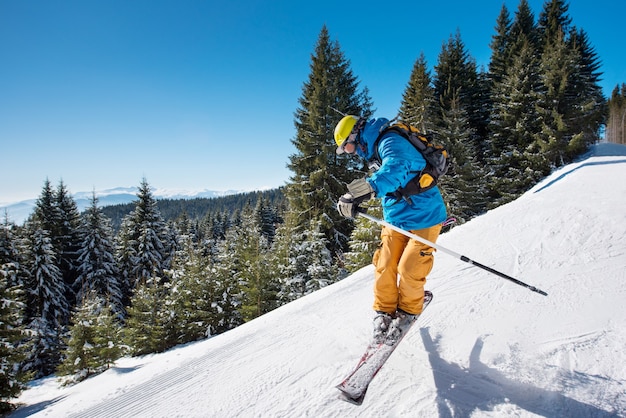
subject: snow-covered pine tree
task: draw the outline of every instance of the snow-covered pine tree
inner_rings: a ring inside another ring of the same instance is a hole
[[[606,124],[606,114],[604,110],[607,105],[607,101],[599,84],[602,74],[599,70],[601,64],[597,54],[591,45],[587,33],[583,30],[574,28],[570,33],[569,40],[570,48],[578,52],[578,65],[577,70],[570,79],[570,95],[574,101],[573,111],[578,111],[578,115],[570,119],[571,124],[574,135],[568,146],[568,153],[574,157],[585,152],[590,145],[600,140],[600,128]]]
[[[26,269],[22,262],[23,258],[22,255],[24,250],[19,233],[16,229],[16,225],[10,222],[6,213],[3,221],[0,225],[0,266],[4,271],[8,281],[7,285],[10,287],[16,286],[20,286],[24,284],[24,277],[27,273]]]
[[[20,282],[20,265],[17,252],[15,238],[12,231],[12,226],[5,217],[4,223],[0,225],[0,415],[14,409],[10,399],[17,397],[25,387],[28,376],[22,371],[21,364],[25,358],[27,348],[25,344],[26,336],[24,325],[24,292]]]
[[[112,306],[105,301],[97,317],[94,332],[94,344],[97,356],[97,360],[100,368],[106,370],[119,358],[125,354],[127,348],[123,343],[123,329],[118,314]]]
[[[65,284],[60,270],[57,265],[56,258],[56,252],[47,231],[41,228],[37,222],[30,222],[27,228],[29,235],[27,239],[27,251],[25,255],[25,265],[29,273],[25,280],[25,285],[27,305],[27,315],[30,321],[28,328],[33,336],[33,344],[32,349],[26,362],[28,371],[33,371],[36,377],[41,377],[53,372],[60,359],[61,338],[65,331],[65,326],[70,315],[70,308],[66,298]]]
[[[486,198],[483,193],[485,180],[483,176],[477,174],[477,164],[483,157],[485,145],[483,141],[486,129],[484,125],[485,119],[483,113],[488,107],[483,96],[484,78],[478,76],[475,64],[466,49],[458,31],[455,36],[450,38],[442,47],[435,70],[434,85],[435,97],[439,97],[439,108],[436,114],[436,141],[443,143],[451,154],[451,166],[447,174],[441,178],[439,184],[451,214],[466,220],[482,212],[485,207],[484,202]]]
[[[57,328],[44,317],[35,317],[30,319],[26,326],[27,333],[29,340],[28,349],[22,367],[23,370],[31,375],[34,379],[44,377],[54,372],[61,360],[60,353],[63,348],[61,339],[65,334],[65,329],[60,330]]]
[[[381,240],[380,239],[381,229],[380,225],[362,217],[357,217],[355,227],[350,238],[350,251],[345,254],[345,267],[347,271],[352,273],[359,269],[372,263],[372,257]],[[382,218],[382,208],[378,199],[373,199],[368,204],[368,213],[378,218]]]
[[[47,230],[49,235],[57,236],[56,228],[58,227],[58,220],[60,217],[57,212],[58,211],[58,207],[56,203],[56,195],[49,180],[46,178],[42,191],[35,204],[35,207],[33,212],[29,218],[32,221],[37,221],[42,229]]]
[[[117,252],[116,258],[122,274],[129,282],[130,290],[147,283],[155,277],[164,277],[164,270],[170,268],[173,244],[165,222],[156,205],[156,201],[152,194],[149,184],[144,178],[140,185],[134,211],[124,218],[118,235]]]
[[[115,262],[119,269],[119,280],[121,288],[122,300],[122,306],[129,306],[133,289],[130,276],[133,265],[136,259],[136,253],[137,245],[134,239],[134,230],[131,226],[131,217],[127,216],[122,220],[119,231],[115,237]]]
[[[458,96],[452,95],[449,109],[443,113],[443,118],[439,133],[438,138],[448,145],[447,147],[452,156],[452,162],[447,174],[439,179],[439,183],[448,209],[448,213],[462,222],[466,221],[480,214],[486,206],[486,198],[485,181],[482,170],[480,169],[472,142],[471,128],[465,111],[461,106]]]
[[[256,210],[247,205],[241,213],[240,222],[226,233],[226,241],[232,242],[231,258],[228,262],[231,266],[234,278],[238,281],[241,291],[241,314],[246,322],[274,309],[278,306],[277,299],[278,285],[274,277],[269,273],[268,264],[268,254],[270,245],[266,236],[263,232]]]
[[[78,383],[91,375],[99,373],[109,368],[112,363],[123,354],[123,349],[121,342],[121,327],[106,300],[94,291],[90,291],[81,297],[81,302],[73,313],[68,337],[66,339],[66,347],[63,353],[63,362],[58,366],[57,371],[61,376],[69,376],[63,380],[65,384]]]
[[[173,344],[180,344],[198,340],[217,333],[219,320],[216,301],[220,298],[216,288],[217,282],[211,273],[211,263],[210,258],[202,254],[202,249],[196,246],[190,236],[184,235],[180,237],[182,246],[175,256],[170,274],[168,298],[165,304],[169,312],[170,321],[167,326],[168,339]]]
[[[212,262],[210,269],[210,274],[214,284],[216,296],[212,302],[212,306],[216,312],[216,318],[211,330],[213,334],[219,334],[234,328],[244,323],[243,317],[241,312],[242,300],[242,292],[240,284],[236,277],[240,263],[234,255],[236,243],[229,239],[225,239],[218,242],[218,249],[215,262]]]
[[[26,285],[29,301],[30,317],[43,317],[58,330],[66,324],[69,317],[70,311],[66,298],[65,284],[60,270],[57,264],[56,253],[47,230],[41,228],[35,223],[28,228],[32,231],[28,238],[29,242],[26,262],[30,272]]]
[[[326,246],[324,233],[322,232],[320,223],[316,222],[311,224],[310,228],[305,230],[300,236],[295,236],[292,242],[292,249],[289,256],[289,264],[291,267],[290,276],[286,277],[283,292],[287,294],[287,300],[295,300],[331,284],[337,280],[337,274],[332,262],[332,256]]]
[[[545,92],[545,96],[542,105],[541,120],[543,127],[538,142],[551,164],[557,167],[571,162],[577,156],[586,151],[587,147],[600,138],[599,132],[605,121],[605,110],[606,102],[598,83],[602,74],[598,71],[600,63],[584,31],[575,29],[567,12],[569,7],[565,0],[550,0],[544,4],[537,25],[540,36],[541,52],[541,71]]]
[[[58,374],[62,376],[69,376],[62,381],[65,384],[77,383],[98,372],[102,366],[99,362],[94,341],[96,320],[99,312],[102,307],[103,301],[92,291],[83,295],[81,302],[77,307],[71,318],[68,336],[65,340],[65,348],[62,353],[62,361],[57,368]]]
[[[34,211],[29,221],[38,223],[41,229],[48,231],[48,235],[53,246],[56,263],[65,284],[65,298],[70,306],[75,303],[75,296],[72,286],[76,277],[77,253],[80,243],[78,232],[79,214],[76,204],[61,180],[55,192],[50,183],[46,178],[41,194],[36,203]]]
[[[257,202],[255,209],[256,221],[259,226],[260,233],[266,240],[269,246],[272,245],[276,232],[276,225],[279,221],[276,208],[271,207],[266,198],[260,198]]]
[[[166,338],[167,334],[166,326],[169,320],[167,316],[167,308],[162,305],[167,298],[167,291],[160,278],[155,277],[147,279],[135,288],[130,305],[127,309],[127,316],[123,332],[124,342],[127,346],[131,355],[142,355],[164,351],[171,346]]]
[[[439,129],[445,126],[444,118],[452,108],[453,104],[465,112],[468,123],[471,145],[478,160],[482,160],[484,148],[483,142],[486,135],[486,121],[485,112],[489,106],[487,98],[485,81],[483,77],[479,77],[475,62],[467,50],[458,30],[443,46],[438,58],[433,79],[434,93],[437,100],[437,111],[433,112],[435,126]]]
[[[278,302],[281,306],[292,301],[291,290],[288,285],[290,278],[295,275],[295,268],[293,255],[296,238],[294,236],[296,217],[287,212],[284,215],[284,222],[277,227],[275,239],[269,254],[268,267],[269,273],[279,282],[279,291],[277,296]]]
[[[542,128],[537,140],[543,154],[552,168],[561,166],[570,162],[570,157],[567,153],[567,148],[572,136],[568,123],[569,114],[571,110],[568,106],[568,80],[575,70],[576,56],[575,52],[569,49],[562,32],[559,37],[546,43],[541,58],[540,65],[544,91],[541,101],[537,104],[540,108],[539,115]]]
[[[114,255],[114,239],[110,221],[102,212],[98,206],[98,198],[93,194],[90,207],[83,213],[80,230],[82,241],[78,255],[78,276],[74,285],[77,295],[77,300],[81,301],[85,296],[93,291],[99,296],[105,299],[120,318],[124,316],[122,288],[120,281],[120,273]]]
[[[490,119],[490,129],[492,136],[489,164],[491,168],[490,197],[490,209],[513,200],[527,190],[546,174],[547,165],[543,154],[535,142],[540,129],[535,122],[540,118],[535,108],[541,99],[541,83],[536,50],[530,42],[524,42],[518,50],[517,54],[513,56],[507,72],[502,76],[501,81],[494,83],[492,91],[493,103],[492,115]]]
[[[77,303],[73,286],[78,275],[78,252],[82,243],[79,230],[80,226],[80,216],[77,205],[64,183],[60,180],[55,195],[56,212],[57,216],[56,222],[55,235],[50,237],[57,251],[57,262],[66,286],[66,298],[71,307]]]

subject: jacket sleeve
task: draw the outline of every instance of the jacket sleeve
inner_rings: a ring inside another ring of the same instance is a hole
[[[378,145],[378,151],[381,158],[381,167],[374,173],[368,179],[374,190],[377,197],[382,197],[390,193],[395,192],[398,188],[403,187],[425,167],[426,163],[420,152],[415,149],[408,140],[396,134],[393,133],[388,136],[383,137]]]

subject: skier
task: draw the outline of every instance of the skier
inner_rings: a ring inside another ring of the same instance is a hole
[[[338,200],[337,209],[344,217],[355,218],[358,212],[358,205],[374,197],[382,198],[384,219],[391,224],[435,243],[446,217],[446,208],[439,189],[435,187],[415,195],[398,197],[398,189],[404,186],[425,168],[426,162],[421,153],[406,139],[394,131],[384,132],[390,121],[385,118],[368,120],[352,115],[341,118],[334,131],[334,138],[337,145],[337,154],[346,153],[359,156],[371,163],[377,163],[377,169],[368,177],[355,180],[347,185],[348,191]],[[393,328],[398,329],[400,323],[414,321],[423,310],[425,280],[434,265],[433,248],[403,235],[387,227],[383,227],[381,234],[381,245],[372,256],[375,269],[374,304],[375,314],[373,340],[380,343]]]

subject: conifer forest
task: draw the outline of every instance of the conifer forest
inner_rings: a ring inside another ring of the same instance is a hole
[[[0,225],[0,412],[7,411],[28,380],[56,373],[69,385],[106,369],[119,357],[161,352],[177,345],[222,333],[336,281],[371,262],[371,255],[378,242],[379,227],[366,220],[342,218],[334,207],[350,181],[367,175],[368,166],[348,155],[336,155],[333,130],[343,114],[392,118],[397,115],[374,115],[375,102],[350,66],[350,61],[324,25],[311,53],[310,70],[294,113],[295,136],[290,139],[296,150],[289,158],[290,179],[278,190],[241,196],[235,205],[171,209],[160,210],[147,179],[142,179],[136,201],[122,213],[100,207],[95,194],[90,207],[80,214],[66,184],[45,181],[34,211],[23,225],[16,225],[5,216]],[[409,51],[417,56],[399,105],[399,118],[430,134],[452,154],[452,167],[439,183],[450,214],[459,224],[518,197],[556,168],[574,161],[605,135],[610,141],[624,143],[625,86],[617,86],[607,101],[599,85],[601,60],[585,30],[570,20],[566,1],[549,0],[536,16],[525,0],[520,0],[516,11],[502,7],[494,27],[489,68],[478,68],[458,31],[444,42],[436,62],[429,64],[419,51]],[[371,214],[381,216],[375,200],[369,202]]]

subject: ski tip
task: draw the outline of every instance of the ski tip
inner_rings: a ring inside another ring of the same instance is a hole
[[[365,393],[364,393],[360,396],[356,398],[352,397],[348,394],[342,390],[341,385],[339,385],[335,388],[339,389],[340,393],[339,395],[339,399],[357,406],[363,405],[362,404],[365,397]]]

